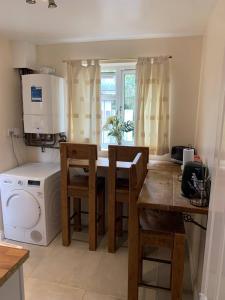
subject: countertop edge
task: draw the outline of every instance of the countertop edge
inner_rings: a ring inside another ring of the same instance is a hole
[[[2,247],[3,248],[8,248],[9,250],[16,251],[24,252],[22,255],[22,252],[19,259],[14,263],[13,264],[8,270],[6,269],[5,273],[1,276],[0,277],[0,287],[18,270],[29,257],[29,250],[23,249],[18,249],[10,247],[0,246],[0,251]],[[0,254],[0,271],[1,269],[1,252]]]

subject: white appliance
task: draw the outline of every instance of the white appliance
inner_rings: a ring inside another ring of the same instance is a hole
[[[65,132],[65,102],[64,79],[60,77],[54,75],[46,74],[27,74],[22,76],[23,105],[24,117],[24,133],[49,134],[55,134]]]
[[[0,175],[1,196],[4,230],[5,238],[33,244],[44,245],[48,245],[60,230],[61,219],[60,212],[60,167],[58,163],[29,163],[8,171]]]

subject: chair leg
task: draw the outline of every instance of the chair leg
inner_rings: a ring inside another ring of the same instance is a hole
[[[142,260],[143,256],[143,248],[141,244],[141,243],[140,241],[139,248],[139,258],[138,267],[139,283],[143,282],[142,281],[143,269],[143,258]]]
[[[123,233],[123,217],[122,219],[123,213],[123,203],[117,202],[116,205],[116,213],[117,217],[116,230],[118,236],[121,237],[122,237]]]
[[[105,191],[103,188],[98,198],[98,213],[99,217],[98,228],[98,234],[100,235],[104,235],[105,233]]]
[[[128,230],[128,296],[127,300],[138,300],[138,290],[140,274],[140,267],[139,263],[140,255],[140,244],[141,242],[137,216],[136,216],[134,211],[132,212],[130,208],[129,211],[129,217],[128,221],[129,225]]]
[[[76,231],[80,231],[82,230],[81,219],[81,199],[77,198],[74,198],[74,215],[75,213],[74,220],[74,230]]]
[[[67,197],[67,195],[62,195],[61,198],[61,206],[62,224],[62,238],[63,246],[69,246],[71,242],[70,222],[70,197]]]
[[[95,196],[89,194],[88,201],[88,209],[89,213],[88,214],[88,220],[89,226],[88,230],[89,240],[89,250],[91,251],[95,251],[97,247],[97,221],[96,214],[97,216],[96,203],[96,195],[93,195]]]
[[[174,300],[182,300],[183,277],[184,267],[184,262],[185,242],[185,236],[181,234],[175,234],[174,241],[174,245],[172,255],[172,282],[171,299]]]
[[[109,193],[108,213],[108,252],[113,253],[115,253],[116,249],[116,205],[115,198],[113,195]]]

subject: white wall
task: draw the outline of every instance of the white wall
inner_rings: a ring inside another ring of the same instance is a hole
[[[216,161],[213,159],[217,156],[216,143],[217,132],[221,129],[217,121],[220,120],[222,91],[225,89],[225,36],[225,0],[218,0],[215,8],[210,18],[204,42],[203,55],[203,66],[202,70],[197,127],[196,136],[196,143],[202,157],[208,164],[212,173],[213,187],[216,180],[215,171]],[[225,299],[224,294],[217,298],[215,289],[219,280],[225,280],[217,277],[217,272],[221,266],[221,249],[224,238],[224,224],[225,220],[224,205],[224,193],[221,195],[214,194],[214,188],[213,188],[210,203],[210,210],[208,224],[205,256],[203,278],[202,290],[208,298],[208,300]],[[220,186],[224,186],[224,182],[220,182]]]
[[[81,43],[70,43],[39,46],[37,52],[38,64],[50,66],[56,68],[57,74],[61,76],[66,76],[66,66],[62,61],[66,59],[95,58],[136,58],[142,56],[172,55],[171,65],[172,73],[172,98],[171,133],[172,131],[171,142],[172,145],[181,144],[194,144],[196,117],[196,111],[198,95],[200,71],[201,59],[202,41],[202,37],[185,37],[183,38],[163,38],[140,40],[112,41]],[[29,158],[34,159],[38,156],[39,158],[43,157],[39,151],[31,149]],[[33,154],[36,152],[37,156]]]
[[[0,37],[0,109],[0,172],[11,168],[16,166],[16,161],[12,149],[11,141],[8,136],[8,128],[20,128],[22,134],[22,117],[20,84],[19,77],[16,71],[12,67],[12,59],[11,46],[9,41],[5,39]],[[15,139],[15,146],[17,149],[17,155],[20,162],[22,162],[25,156],[24,154],[25,148],[22,139]],[[0,214],[0,230],[2,229],[1,212]]]
[[[199,102],[199,108],[196,137],[196,144],[203,158],[208,161],[210,168],[212,167],[216,141],[216,136],[218,112],[222,81],[223,65],[225,54],[225,1],[219,0],[217,5],[210,19],[204,41],[203,56],[203,62],[201,78],[201,82]]]

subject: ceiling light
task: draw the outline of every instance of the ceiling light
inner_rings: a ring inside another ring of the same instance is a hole
[[[57,8],[57,3],[56,5],[55,0],[49,0],[49,3],[48,8]]]
[[[31,4],[36,4],[36,0],[26,0],[26,3]]]

